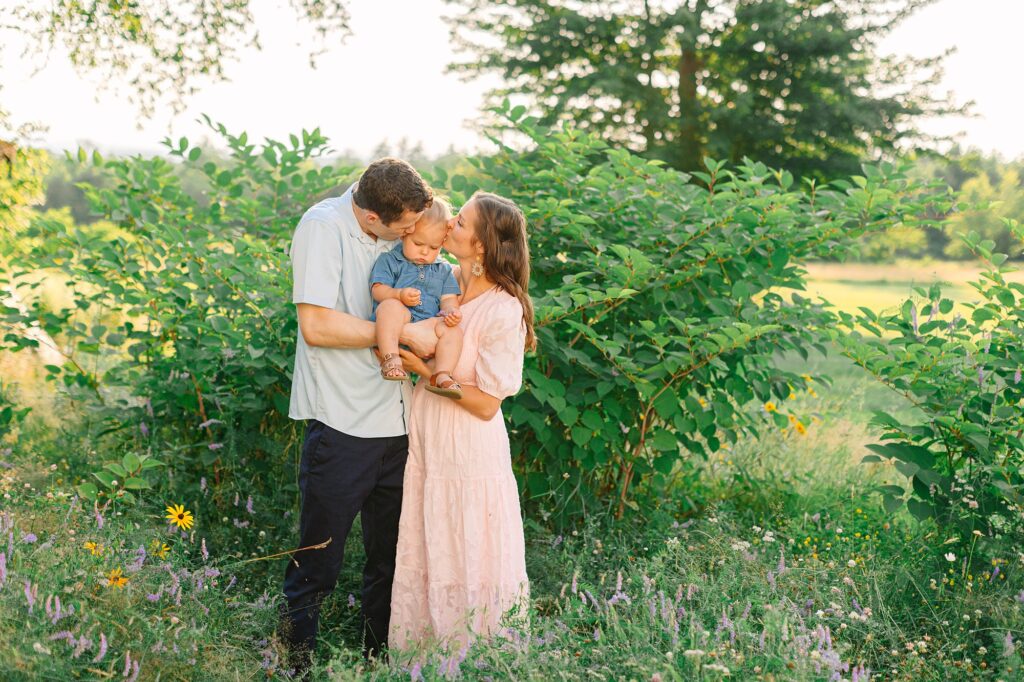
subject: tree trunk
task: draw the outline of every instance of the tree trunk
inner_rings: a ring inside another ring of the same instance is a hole
[[[697,93],[697,75],[701,67],[701,62],[697,50],[697,37],[701,30],[702,16],[707,9],[707,0],[699,0],[686,23],[682,37],[682,49],[678,64],[678,92],[680,107],[680,120],[676,167],[682,170],[694,170],[700,166],[702,155],[702,146],[700,123],[700,106]]]

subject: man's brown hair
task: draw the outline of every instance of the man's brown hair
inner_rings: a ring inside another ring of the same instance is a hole
[[[389,157],[384,157],[373,162],[366,168],[353,192],[353,201],[362,209],[375,212],[386,226],[400,219],[405,211],[417,213],[425,210],[431,206],[433,199],[432,191],[425,181],[411,165],[400,159]]]

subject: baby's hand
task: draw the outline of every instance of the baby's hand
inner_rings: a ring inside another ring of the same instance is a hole
[[[421,300],[421,293],[419,289],[412,287],[400,289],[399,298],[402,304],[408,307],[416,306],[420,304]]]
[[[456,308],[449,310],[443,311],[444,319],[445,324],[449,327],[457,326],[462,321],[462,314],[460,309]]]

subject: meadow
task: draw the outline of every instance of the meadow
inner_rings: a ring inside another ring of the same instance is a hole
[[[883,510],[875,490],[902,477],[890,464],[861,464],[878,432],[868,423],[875,410],[906,416],[914,412],[904,400],[840,357],[784,355],[778,364],[809,375],[809,389],[798,388],[781,409],[802,415],[809,427],[803,435],[788,427],[726,448],[697,466],[698,475],[677,487],[675,494],[700,499],[699,510],[681,515],[668,504],[641,523],[598,516],[562,528],[527,519],[527,556],[532,595],[530,631],[444,655],[366,664],[358,651],[358,599],[362,548],[358,530],[350,537],[344,575],[324,615],[321,659],[313,679],[418,679],[853,680],[1024,680],[1018,639],[1024,635],[1024,553],[1006,550],[983,565],[951,552],[936,560],[933,547],[942,541],[942,528]],[[168,498],[142,489],[139,505],[113,505],[104,510],[77,499],[72,488],[100,457],[87,419],[68,429],[61,415],[75,414],[76,406],[44,389],[33,417],[3,439],[0,532],[7,545],[0,559],[0,637],[6,644],[0,670],[2,679],[185,679],[240,680],[288,677],[273,635],[284,553],[296,535],[297,494],[295,488],[259,492],[202,481]],[[809,288],[851,287],[853,300],[884,304],[927,277],[934,268],[811,265]],[[195,519],[187,531],[168,522],[165,507],[181,503]],[[21,357],[3,360],[24,381],[38,375]],[[21,384],[13,389],[28,394],[39,388]],[[72,634],[64,622],[79,622]]]

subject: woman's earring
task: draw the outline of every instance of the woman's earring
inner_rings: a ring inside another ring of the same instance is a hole
[[[471,272],[474,276],[479,277],[484,274],[484,270],[483,266],[479,261],[475,261],[471,267]]]

